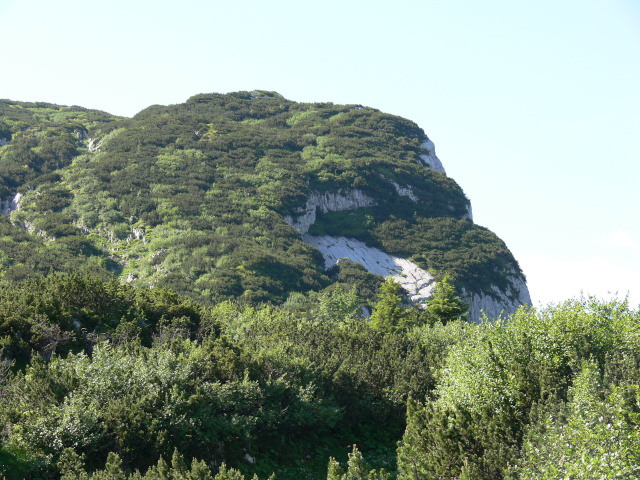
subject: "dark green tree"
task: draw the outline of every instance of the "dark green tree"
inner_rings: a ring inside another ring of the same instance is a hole
[[[465,318],[469,305],[461,300],[455,293],[455,287],[450,277],[446,274],[442,281],[437,284],[433,297],[427,303],[427,311],[433,319],[438,320],[444,324],[459,318]]]
[[[404,329],[408,326],[407,322],[409,317],[409,309],[401,305],[402,299],[401,293],[402,289],[401,285],[394,280],[390,275],[381,286],[382,292],[379,296],[379,300],[372,312],[370,326],[377,330],[393,333]]]
[[[327,480],[388,480],[391,476],[382,469],[378,472],[374,469],[370,469],[364,461],[362,454],[354,444],[353,451],[348,456],[347,471],[343,474],[344,471],[339,464],[334,458],[330,458],[328,467]]]

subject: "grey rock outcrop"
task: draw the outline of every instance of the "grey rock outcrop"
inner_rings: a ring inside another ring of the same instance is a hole
[[[462,220],[463,219],[467,219],[473,221],[473,217],[472,208],[470,201],[469,202],[466,207],[467,211],[467,214],[463,216]]]
[[[391,255],[378,249],[366,245],[360,241],[344,237],[319,236],[303,235],[303,241],[317,248],[323,255],[325,262],[325,268],[329,268],[337,264],[343,259],[347,258],[354,262],[361,263],[369,272],[386,277],[390,275],[401,285],[406,292],[411,302],[423,307],[432,296],[437,282],[432,275],[409,260]],[[513,274],[508,277],[513,286],[513,290],[509,288],[503,292],[494,285],[491,287],[495,295],[471,293],[462,288],[461,299],[470,305],[468,317],[471,322],[479,323],[485,313],[489,320],[497,319],[501,315],[507,315],[513,313],[522,305],[531,303],[529,292],[524,279],[520,276]]]
[[[140,229],[132,228],[132,232],[126,240],[127,244],[131,243],[134,240],[141,240],[144,245],[148,244],[142,228]]]
[[[432,296],[436,283],[432,275],[408,260],[388,254],[375,248],[369,247],[362,242],[350,238],[325,236],[321,237],[308,235],[309,227],[315,223],[318,208],[324,213],[349,210],[377,205],[377,200],[357,189],[332,192],[313,192],[307,200],[305,207],[299,208],[296,216],[285,216],[284,219],[301,234],[304,241],[318,249],[323,255],[327,269],[345,258],[361,263],[369,272],[384,276],[390,275],[403,286],[411,301],[423,305]],[[514,271],[508,277],[512,287],[502,291],[495,285],[489,286],[494,294],[468,292],[463,288],[460,297],[470,305],[468,317],[472,321],[478,323],[485,314],[491,321],[503,314],[512,314],[522,305],[531,303],[529,292],[523,277]],[[422,145],[424,152],[421,156],[424,165],[436,171],[447,173],[435,153],[435,146],[431,140],[426,140]],[[416,203],[420,201],[410,185],[401,185],[394,181],[390,181],[398,195],[407,197]],[[469,201],[466,214],[461,218],[473,221],[472,209]]]
[[[507,315],[513,313],[522,305],[531,305],[531,300],[528,288],[524,279],[520,276],[514,274],[507,276],[513,286],[513,292],[511,288],[502,291],[494,285],[490,286],[496,297],[484,293],[480,294],[467,292],[464,288],[462,290],[461,299],[470,304],[468,317],[472,321],[478,323],[485,313],[489,320],[493,320],[503,315]]]
[[[343,191],[342,189],[337,192],[314,192],[308,198],[305,206],[298,209],[299,214],[294,218],[291,216],[284,216],[285,221],[301,234],[306,234],[311,226],[316,222],[316,213],[318,208],[324,213],[349,210],[376,205],[376,201],[358,189],[348,190]]]
[[[3,215],[8,216],[10,215],[12,211],[16,210],[20,210],[20,203],[23,196],[21,193],[16,193],[14,197],[10,197],[2,200],[0,200],[0,211]]]
[[[427,139],[421,146],[425,152],[424,154],[420,155],[424,165],[436,171],[446,173],[442,163],[435,153],[435,146],[432,141]]]
[[[432,294],[436,283],[433,276],[410,261],[384,252],[376,248],[369,247],[360,241],[344,237],[319,236],[303,235],[303,241],[317,248],[323,255],[326,269],[339,263],[341,259],[347,258],[354,262],[360,262],[369,272],[386,277],[391,275],[404,289],[413,303],[423,304]]]
[[[95,152],[99,151],[102,145],[102,140],[101,140],[96,143],[94,138],[89,138],[88,140],[87,149],[91,152]]]
[[[87,138],[88,138],[88,134],[86,130],[74,130],[74,133],[78,139],[79,140],[83,140]]]
[[[285,221],[300,233],[305,242],[317,248],[323,255],[327,269],[345,258],[361,263],[369,272],[384,276],[390,275],[403,286],[411,301],[423,305],[432,296],[436,283],[432,275],[408,260],[388,254],[375,248],[369,247],[362,242],[350,238],[325,236],[321,237],[308,235],[309,228],[316,222],[318,208],[322,213],[352,210],[378,204],[374,198],[357,189],[342,189],[335,192],[313,192],[308,198],[304,207],[300,207],[295,216],[284,216]],[[494,294],[468,292],[463,288],[460,297],[470,305],[468,317],[472,321],[478,323],[485,314],[491,321],[503,314],[512,314],[522,305],[531,303],[529,292],[523,277],[515,272],[507,276],[513,287],[502,292],[495,284],[490,287]],[[431,140],[427,140],[421,145],[425,153],[420,156],[424,165],[436,171],[447,173],[435,153],[435,146]],[[398,195],[407,197],[416,203],[420,201],[410,185],[401,185],[394,181],[390,181]],[[472,209],[469,201],[466,214],[461,218],[473,221]]]
[[[405,187],[402,186],[397,183],[398,182],[392,181],[392,183],[397,193],[401,196],[405,196],[411,199],[412,201],[417,203],[419,200],[418,198],[413,191],[413,188],[410,184]]]

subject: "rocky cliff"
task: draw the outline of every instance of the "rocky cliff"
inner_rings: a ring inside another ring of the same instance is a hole
[[[376,205],[375,199],[356,189],[346,190],[339,189],[337,192],[314,192],[307,198],[305,206],[297,208],[295,217],[290,215],[284,216],[285,221],[301,234],[306,234],[311,226],[315,223],[318,209],[324,213],[352,210],[362,207],[367,207]]]
[[[14,196],[8,197],[4,199],[0,199],[0,211],[2,215],[9,216],[13,210],[19,210],[20,206],[20,202],[23,195],[20,193],[16,193]]]
[[[316,248],[322,253],[327,269],[338,264],[343,258],[362,264],[369,272],[386,277],[391,276],[403,287],[410,301],[422,307],[432,295],[436,282],[434,276],[408,259],[395,256],[351,238],[327,236],[314,236],[307,233],[316,220],[318,212],[326,213],[331,212],[349,211],[377,205],[375,198],[357,189],[343,191],[329,192],[314,192],[307,198],[305,206],[297,208],[295,216],[288,215],[283,218],[302,235],[302,240]],[[462,286],[460,293],[461,298],[469,304],[469,320],[478,323],[485,317],[491,320],[514,312],[522,305],[531,304],[531,298],[523,275],[510,268],[506,273],[509,285],[504,291],[495,285],[489,285],[489,292],[471,292]],[[426,166],[435,171],[446,173],[443,165],[436,155],[434,143],[427,139],[421,146],[427,152],[420,157]],[[394,181],[390,181],[397,194],[416,203],[421,202],[410,185],[402,186]],[[467,213],[461,218],[473,221],[470,201],[467,206]]]
[[[477,323],[482,320],[485,315],[490,320],[496,319],[502,315],[507,315],[515,312],[521,305],[531,305],[531,298],[525,280],[520,276],[516,276],[514,271],[510,278],[512,286],[503,291],[496,286],[492,285],[492,294],[482,293],[471,293],[462,288],[461,297],[465,302],[469,303],[469,318]]]

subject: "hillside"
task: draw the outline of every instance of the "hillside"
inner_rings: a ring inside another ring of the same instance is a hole
[[[640,478],[640,314],[624,301],[573,300],[538,310],[524,306],[504,319],[474,324],[459,317],[465,308],[454,289],[471,303],[471,320],[478,320],[482,308],[492,317],[529,300],[524,277],[506,245],[490,231],[473,223],[470,202],[436,156],[433,144],[415,123],[358,105],[299,104],[269,92],[198,95],[179,105],[150,107],[129,119],[76,107],[0,101],[0,479],[123,480],[275,480],[415,480],[427,478],[521,480],[564,478]],[[425,310],[402,304],[401,287],[406,299],[421,306],[433,294]],[[364,317],[362,307],[371,307],[370,320]],[[382,279],[391,273],[399,283]]]
[[[459,186],[445,172],[427,135],[413,122],[359,105],[309,104],[292,102],[271,91],[195,95],[182,105],[151,106],[129,119],[83,108],[0,100],[0,275],[11,282],[54,271],[82,271],[106,277],[112,275],[140,287],[166,287],[208,305],[230,298],[241,298],[250,303],[282,303],[295,292],[319,291],[337,282],[356,284],[363,301],[370,305],[374,299],[370,285],[380,281],[345,263],[332,267],[345,251],[372,259],[368,270],[377,275],[395,274],[415,302],[427,298],[436,281],[449,273],[461,295],[471,304],[471,319],[478,320],[481,308],[492,316],[530,301],[523,274],[508,248],[494,233],[472,222],[470,203]]]
[[[0,478],[8,480],[258,480],[386,480],[453,479],[502,480],[640,478],[640,314],[623,301],[574,300],[540,310],[521,308],[506,321],[474,325],[459,319],[424,323],[404,329],[382,329],[375,311],[370,322],[361,317],[355,295],[335,289],[303,302],[289,301],[281,307],[222,302],[210,308],[165,290],[133,287],[114,279],[104,282],[94,277],[62,274],[21,282],[0,282]],[[350,471],[345,476],[336,460]]]

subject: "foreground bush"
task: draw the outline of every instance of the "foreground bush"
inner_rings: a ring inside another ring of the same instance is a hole
[[[409,404],[406,432],[398,450],[398,467],[402,479],[443,478],[561,478],[579,470],[630,473],[640,457],[640,444],[636,441],[640,433],[638,393],[640,382],[640,319],[637,311],[630,311],[625,301],[601,302],[591,298],[571,301],[539,311],[521,309],[507,321],[479,326],[469,338],[453,347],[446,361],[434,400]]]

